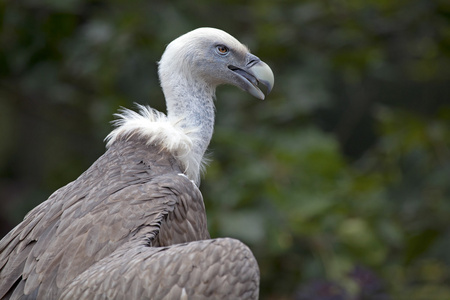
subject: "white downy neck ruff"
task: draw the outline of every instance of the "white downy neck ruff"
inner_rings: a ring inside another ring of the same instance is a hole
[[[115,114],[118,119],[112,122],[116,127],[106,138],[108,148],[116,141],[123,138],[126,139],[132,136],[137,136],[145,139],[147,144],[155,144],[168,151],[180,162],[184,169],[184,173],[188,176],[189,179],[194,181],[197,186],[200,182],[200,174],[203,169],[206,162],[202,155],[198,155],[193,151],[196,140],[198,129],[194,128],[185,128],[181,126],[182,120],[169,120],[166,115],[148,106],[137,104],[138,112],[128,109],[122,108],[119,113]]]

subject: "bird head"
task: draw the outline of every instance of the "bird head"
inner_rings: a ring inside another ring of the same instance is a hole
[[[236,39],[227,33],[221,30],[212,28],[199,28],[183,35],[171,42],[167,47],[159,63],[159,73],[161,84],[164,90],[165,82],[169,82],[175,77],[183,77],[201,81],[214,88],[222,84],[230,84],[238,87],[256,97],[260,99],[264,99],[266,95],[259,89],[259,84],[265,85],[267,89],[267,94],[272,90],[274,83],[274,76],[270,67],[256,56],[250,53],[247,47],[242,44]]]

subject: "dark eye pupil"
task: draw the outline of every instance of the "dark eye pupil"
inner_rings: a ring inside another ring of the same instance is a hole
[[[218,50],[220,53],[224,53],[228,52],[228,48],[224,46],[218,46]]]

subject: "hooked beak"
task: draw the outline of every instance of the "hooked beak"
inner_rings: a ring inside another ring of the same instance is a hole
[[[255,56],[252,56],[253,58],[245,67],[241,68],[231,65],[227,67],[236,74],[237,74],[240,80],[239,81],[238,86],[252,95],[257,98],[264,100],[265,96],[263,92],[258,88],[258,84],[260,83],[267,87],[267,95],[270,93],[274,85],[274,76],[272,71],[268,65]]]

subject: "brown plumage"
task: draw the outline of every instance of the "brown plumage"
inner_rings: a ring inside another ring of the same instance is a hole
[[[41,299],[58,299],[62,293],[65,299],[94,299],[97,292],[107,299],[109,292],[119,299],[131,294],[133,299],[171,299],[185,288],[184,295],[208,298],[220,285],[210,285],[216,280],[230,274],[227,278],[236,288],[224,292],[237,295],[249,293],[245,287],[247,283],[255,290],[258,284],[258,270],[253,257],[248,248],[238,241],[230,239],[222,239],[183,244],[187,242],[209,239],[206,223],[205,209],[200,191],[187,177],[183,176],[179,165],[172,155],[153,146],[147,146],[138,138],[131,138],[116,143],[75,181],[58,190],[45,202],[30,212],[21,224],[12,231],[2,240],[0,262],[1,269],[0,298],[20,299],[24,294]],[[239,269],[232,269],[235,264],[227,265],[227,255],[235,256],[231,261],[243,261]],[[247,281],[239,284],[245,288],[239,289],[234,283],[238,281],[236,272],[242,272]],[[85,288],[90,291],[88,295],[80,297]]]
[[[191,116],[172,113],[173,121],[149,109],[141,108],[141,116],[125,111],[119,128],[111,134],[108,150],[86,171],[77,179],[53,193],[50,198],[28,213],[22,222],[0,241],[0,299],[257,299],[259,290],[259,270],[256,260],[247,246],[234,239],[210,239],[207,229],[205,208],[201,194],[196,184],[201,158],[210,138],[202,130],[213,132],[211,128],[197,127]],[[197,116],[204,113],[207,120],[214,120],[208,113],[212,100],[210,93],[194,95],[187,89],[182,111],[194,111]],[[267,67],[252,61],[246,78],[267,78]],[[203,29],[194,34],[213,39],[217,30]],[[166,95],[168,104],[179,99]],[[198,80],[192,84],[198,93]],[[181,70],[175,69],[175,77],[180,75]],[[258,89],[254,86],[252,93],[258,95]],[[250,69],[257,64],[255,75]],[[210,121],[202,123],[212,126]],[[273,76],[269,88],[273,85]]]

